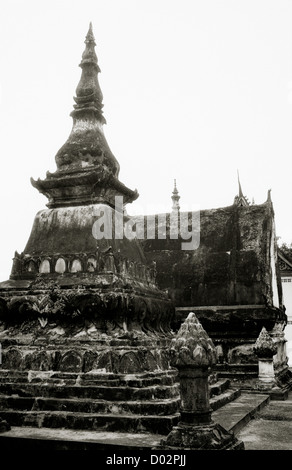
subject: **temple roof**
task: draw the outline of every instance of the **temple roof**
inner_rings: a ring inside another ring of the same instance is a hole
[[[277,253],[278,253],[279,263],[280,273],[282,277],[285,276],[292,276],[292,262],[286,258],[283,252],[282,252],[280,248],[278,248]]]
[[[270,198],[264,204],[241,207],[234,205],[213,209],[199,210],[199,219],[191,218],[191,213],[181,212],[182,220],[187,220],[189,234],[195,239],[199,229],[199,247],[190,251],[182,249],[182,244],[184,240],[180,234],[176,237],[171,237],[171,214],[165,214],[165,219],[155,214],[155,233],[166,233],[165,238],[157,236],[153,239],[142,240],[142,245],[148,262],[155,260],[157,269],[157,281],[160,289],[168,289],[175,298],[176,305],[180,307],[190,305],[202,306],[207,305],[263,305],[273,302],[271,283],[271,255],[272,233],[274,234],[274,212]],[[148,221],[143,219],[140,223],[145,225]],[[150,216],[148,220],[154,220],[154,215]],[[138,216],[135,220],[138,224]]]

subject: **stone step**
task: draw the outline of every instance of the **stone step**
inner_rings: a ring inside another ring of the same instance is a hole
[[[121,414],[126,413],[149,415],[154,415],[161,416],[173,414],[178,412],[180,402],[179,398],[173,398],[164,400],[136,401],[114,401],[83,399],[70,399],[21,397],[9,396],[0,396],[0,410],[41,411],[64,411],[88,413],[104,413]]]
[[[210,405],[212,410],[215,411],[223,406],[224,406],[229,403],[238,398],[241,394],[241,390],[239,389],[230,389],[218,395],[216,395],[212,398],[210,398]]]
[[[15,383],[21,384],[30,383],[62,384],[71,385],[78,384],[83,385],[101,385],[116,386],[121,385],[135,388],[161,384],[162,385],[171,385],[177,381],[177,372],[173,370],[167,371],[160,371],[156,373],[130,374],[95,373],[68,373],[48,371],[33,371],[29,372],[17,371],[0,371],[0,384]]]
[[[80,398],[103,399],[112,401],[116,401],[158,399],[170,398],[179,396],[179,384],[169,385],[153,385],[148,387],[138,388],[125,386],[111,387],[104,385],[59,385],[26,383],[24,384],[4,383],[6,384],[0,384],[0,394],[9,395],[17,395],[20,397],[42,397],[65,398]]]
[[[115,385],[119,385],[137,388],[147,387],[153,385],[171,385],[178,381],[177,380],[175,375],[164,374],[158,375],[159,374],[148,377],[142,377],[133,375],[129,375],[121,376],[119,378],[112,380],[111,384]],[[93,374],[88,374],[80,376],[79,383],[86,385],[95,385],[101,384],[102,379],[104,382],[104,379],[98,378]]]
[[[0,368],[0,383],[4,383],[8,381],[11,382],[18,382],[16,381],[23,382],[28,382],[28,372],[26,371],[22,371],[14,370],[16,371],[10,370],[4,370]]]
[[[212,384],[209,386],[210,390],[210,397],[216,396],[221,394],[225,392],[230,386],[230,380],[228,379],[219,379],[221,380],[217,380],[214,384]]]
[[[113,410],[118,413],[127,412],[145,414],[155,414],[159,415],[175,413],[179,408],[180,398],[178,397],[161,400],[117,401],[99,400],[87,398],[51,398],[33,397],[10,395],[0,396],[0,410],[10,409],[23,410],[41,410],[78,411],[91,413],[94,412],[114,412]],[[210,400],[210,405],[213,411],[235,399],[241,394],[239,389],[232,390],[232,389],[218,395],[214,395]]]
[[[1,418],[7,421],[11,427],[16,426],[27,426],[39,428],[43,427],[48,428],[87,430],[103,432],[128,432],[160,434],[167,435],[170,431],[178,422],[179,418],[179,413],[167,416],[117,414],[84,413],[53,411],[25,411],[5,410],[1,412]]]
[[[135,449],[139,450],[154,449],[158,447],[161,440],[167,433],[166,431],[159,434],[138,432],[138,434],[131,434],[130,430],[123,432],[114,432],[99,429],[95,430],[89,429],[86,430],[26,427],[26,425],[23,427],[14,427],[9,431],[0,434],[0,445],[9,449],[17,449],[68,450],[102,450],[118,452],[124,450],[131,450]],[[254,417],[258,415],[261,417],[271,409],[274,410],[272,406],[266,407],[269,403],[269,395],[249,393],[241,392],[241,395],[231,403],[229,403],[212,413],[212,420],[222,425],[227,431],[233,431],[236,435]],[[282,410],[284,401],[280,403],[283,416],[286,416],[286,408]],[[271,402],[275,408],[276,402]]]
[[[232,431],[236,434],[261,410],[269,403],[270,399],[269,395],[265,394],[241,392],[239,397],[221,407],[212,413],[212,420],[220,425],[228,431]]]
[[[100,451],[106,451],[108,456],[109,454],[122,452],[130,457],[134,452],[142,452],[141,457],[146,458],[145,452],[148,451],[152,453],[154,448],[158,448],[161,440],[165,435],[160,434],[120,432],[92,431],[88,430],[84,431],[80,430],[62,429],[37,428],[28,426],[22,427],[13,426],[11,430],[0,434],[0,447],[9,451],[22,450],[28,452],[66,450],[72,451],[89,450],[97,452]],[[124,453],[126,450],[128,454]]]
[[[131,391],[133,391],[133,395],[137,400],[139,395],[143,399],[162,396],[164,391],[167,397],[178,395],[178,383],[168,385],[163,387],[164,383],[148,387],[130,387],[126,386],[122,387],[116,386],[115,380],[113,380],[113,387],[108,387],[108,384],[94,385],[79,385],[63,383],[61,378],[61,382],[49,383],[43,383],[39,384],[34,382],[26,383],[0,383],[0,393],[7,395],[17,395],[20,397],[45,397],[72,398],[76,397],[85,398],[97,398],[115,400],[115,396],[121,397],[123,394],[128,397],[124,399],[131,399]],[[226,380],[210,386],[210,398],[218,396],[222,396],[223,401],[225,398],[225,394],[230,382]],[[121,400],[124,398],[116,398]]]

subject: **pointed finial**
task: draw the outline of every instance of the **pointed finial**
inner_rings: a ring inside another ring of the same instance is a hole
[[[239,171],[237,170],[238,179],[239,191],[239,195],[238,193],[239,198],[243,197],[243,194],[240,181],[239,175]]]
[[[237,169],[238,181],[238,185],[239,187],[238,194],[239,195],[235,196],[234,203],[234,205],[241,206],[248,206],[249,204],[248,200],[247,199],[243,194],[240,181],[239,175],[239,171]]]
[[[84,64],[90,63],[88,64],[94,65],[97,70],[97,72],[100,72],[100,69],[99,69],[97,57],[95,51],[95,45],[96,47],[95,39],[93,33],[92,27],[92,23],[90,23],[88,31],[85,40],[86,47],[82,55],[82,60],[80,64],[81,69],[82,68]]]
[[[174,187],[173,194],[178,194],[178,191],[176,185],[176,179],[174,179]]]
[[[89,27],[89,28],[88,32],[86,36],[85,43],[87,44],[91,42],[92,44],[93,42],[95,46],[96,45],[92,27],[92,22],[90,22]]]
[[[271,202],[272,201],[271,198],[271,189],[269,189],[268,192],[267,198],[267,202]]]

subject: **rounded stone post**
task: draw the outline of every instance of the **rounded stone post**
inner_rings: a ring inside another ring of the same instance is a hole
[[[258,358],[258,389],[263,390],[270,390],[276,386],[275,374],[274,370],[273,357],[277,352],[277,347],[276,345],[268,333],[265,327],[263,327],[253,349]]]
[[[181,327],[171,345],[171,364],[178,369],[178,375],[180,386],[180,396],[181,400],[180,413],[180,420],[177,427],[176,425],[167,437],[161,441],[161,448],[168,449],[202,449],[206,450],[211,449],[244,449],[244,445],[235,438],[233,434],[228,432],[220,425],[212,421],[209,400],[209,382],[208,380],[211,368],[217,361],[216,354],[216,350],[212,341],[198,320],[195,314],[191,312]]]
[[[195,368],[188,367],[184,368],[180,368],[178,375],[180,383],[181,407],[180,411],[181,421],[190,424],[203,424],[211,422],[211,410],[209,404],[209,390],[208,375],[209,377],[208,369],[197,367]]]

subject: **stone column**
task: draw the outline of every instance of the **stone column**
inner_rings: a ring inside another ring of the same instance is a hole
[[[273,389],[278,388],[276,382],[274,368],[273,357],[277,352],[277,346],[274,342],[271,337],[268,333],[265,327],[263,327],[253,349],[258,358],[258,378],[257,389],[264,391],[271,392]]]
[[[161,441],[161,448],[166,449],[194,449],[215,450],[244,449],[244,444],[236,439],[233,434],[228,432],[220,425],[212,421],[210,404],[209,403],[209,385],[208,378],[212,367],[217,361],[215,348],[212,341],[207,334],[196,317],[194,313],[190,313],[178,332],[176,338],[172,341],[171,350],[171,362],[173,366],[177,367],[180,386],[181,407],[180,408],[180,420],[177,426],[175,426],[167,437]]]
[[[284,322],[276,322],[273,328],[269,333],[271,337],[277,348],[277,352],[273,359],[274,365],[275,374],[280,374],[285,371],[288,367],[288,359],[287,355],[286,346],[287,341],[285,337],[284,330],[285,326]]]

